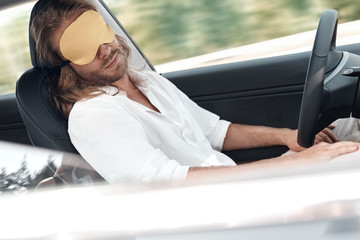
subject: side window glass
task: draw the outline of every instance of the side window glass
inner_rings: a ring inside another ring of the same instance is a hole
[[[35,2],[32,2],[27,4],[21,5],[8,9],[0,10],[0,94],[14,92],[17,79],[20,77],[23,72],[31,67],[28,43],[28,29],[30,12]]]
[[[6,193],[19,194],[28,192],[37,188],[40,182],[53,176],[57,170],[62,160],[63,154],[52,151],[39,151],[31,147],[1,142],[0,147],[1,156],[0,167],[0,195]]]
[[[104,179],[79,155],[64,152],[60,152],[48,149],[34,148],[33,147],[3,142],[0,142],[0,151],[1,155],[0,168],[0,194],[22,194],[37,190],[40,190],[49,188],[85,185],[91,185],[95,183],[105,183]]]
[[[268,40],[282,37],[315,29],[320,15],[324,9],[331,8],[338,10],[340,17],[340,24],[360,19],[360,5],[357,0],[349,0],[337,1],[331,0],[307,1],[285,0],[270,1],[264,0],[255,1],[231,0],[218,1],[200,0],[194,1],[188,0],[182,1],[164,0],[160,1],[152,0],[145,1],[139,0],[130,1],[104,0],[134,39],[155,67],[160,72],[243,60],[240,55],[247,54],[244,50],[234,51],[239,47]],[[17,80],[24,71],[31,67],[28,44],[28,23],[31,10],[35,2],[30,2],[13,8],[0,10],[0,94],[8,93],[14,91]],[[249,56],[249,58],[261,57],[261,49],[256,47],[256,56]],[[174,65],[177,61],[186,59],[186,60]],[[273,50],[279,52],[281,48]],[[169,63],[173,63],[170,67]]]
[[[268,42],[264,44],[251,45],[262,42],[309,31],[316,29],[320,15],[326,9],[330,8],[338,10],[341,23],[352,21],[360,19],[360,5],[357,0],[347,0],[339,1],[331,0],[305,1],[291,0],[276,0],[272,1],[264,0],[253,1],[239,0],[225,0],[221,1],[199,0],[194,1],[190,0],[177,1],[169,0],[135,0],[131,1],[103,0],[109,7],[130,34],[141,49],[159,72],[175,70],[239,61],[267,56],[276,55],[280,52],[297,52],[288,48],[289,40],[282,42]],[[311,34],[309,38],[298,40],[299,36],[293,38],[304,45],[292,47],[299,51],[310,50],[315,35]]]

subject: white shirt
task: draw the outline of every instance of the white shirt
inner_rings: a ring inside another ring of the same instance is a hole
[[[73,144],[79,152],[107,182],[112,183],[123,181],[151,181],[181,179],[186,177],[189,167],[200,166],[231,166],[236,165],[233,160],[220,152],[230,123],[224,120],[220,120],[218,116],[200,107],[174,86],[171,82],[154,72],[138,72],[130,69],[130,76],[138,88],[160,112],[154,111],[143,105],[129,99],[124,91],[119,91],[114,87],[106,87],[102,89],[108,93],[86,100],[77,102],[72,109],[69,116],[69,124],[68,131]]]

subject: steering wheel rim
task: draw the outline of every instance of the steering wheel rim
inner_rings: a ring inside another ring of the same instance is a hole
[[[335,52],[336,46],[336,37],[338,18],[338,11],[331,9],[324,11],[320,19],[308,67],[300,111],[298,127],[298,142],[301,147],[309,147],[313,145],[315,136],[317,133],[317,123],[321,114],[321,98],[323,91],[324,79],[329,55],[333,52]]]

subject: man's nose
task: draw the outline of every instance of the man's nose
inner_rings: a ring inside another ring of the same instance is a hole
[[[99,58],[102,59],[108,56],[111,52],[111,46],[107,43],[100,45],[99,48]]]

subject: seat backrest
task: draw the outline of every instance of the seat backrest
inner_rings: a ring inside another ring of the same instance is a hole
[[[53,82],[57,80],[57,76],[54,70],[49,69],[50,66],[40,65],[40,61],[36,52],[34,38],[29,33],[29,40],[31,59],[32,64],[34,67],[25,72],[20,78],[17,83],[16,90],[16,95],[18,107],[31,141],[34,146],[42,147],[70,153],[76,153],[73,164],[66,161],[68,165],[74,166],[73,170],[81,171],[82,176],[89,176],[92,182],[105,181],[80,155],[72,144],[68,132],[68,124],[66,119],[57,108],[53,99],[50,95],[49,87]],[[50,1],[48,0],[39,0],[35,5],[32,11],[30,19],[30,30],[33,19],[44,9]],[[64,157],[63,162],[64,165]]]
[[[35,49],[35,42],[31,34],[29,34],[29,42],[31,58],[31,63],[35,67],[27,71],[21,76],[17,83],[16,92],[17,101],[19,110],[24,122],[33,145],[67,152],[76,153],[77,152],[70,140],[67,130],[67,120],[56,107],[54,102],[49,93],[49,85],[51,82],[57,80],[55,74],[47,68],[48,66],[41,65]],[[51,1],[47,0],[40,0],[35,5],[32,11],[30,19],[30,28],[33,20],[47,5]]]
[[[49,89],[49,82],[53,76],[49,74],[49,70],[35,67],[25,72],[20,78],[17,83],[16,92],[16,96],[19,110],[22,118],[27,129],[28,134],[31,141],[34,146],[48,148],[73,153],[77,153],[77,152],[70,140],[67,129],[67,120],[57,109],[54,102],[50,96],[48,89]]]

